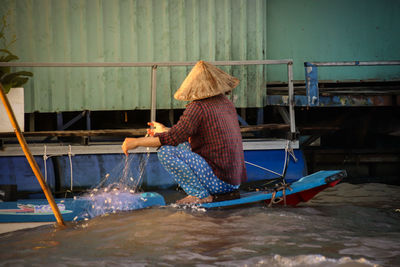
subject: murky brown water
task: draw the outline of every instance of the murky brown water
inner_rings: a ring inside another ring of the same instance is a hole
[[[52,226],[44,226],[39,228],[8,233],[0,236],[0,257],[2,266],[28,265],[75,266],[89,265],[104,266],[147,266],[151,265],[172,266],[180,265],[201,266],[400,266],[400,186],[377,184],[352,185],[343,183],[319,194],[313,201],[294,208],[256,206],[245,208],[202,212],[198,211],[178,210],[172,207],[148,209],[100,217],[80,223],[72,223],[65,229],[57,229]]]

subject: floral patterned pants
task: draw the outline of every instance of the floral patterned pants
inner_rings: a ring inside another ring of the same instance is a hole
[[[167,145],[161,147],[158,151],[158,157],[161,163],[168,172],[174,177],[176,181],[187,194],[202,199],[214,194],[228,193],[239,188],[239,185],[231,185],[217,178],[213,172],[212,168],[208,164],[200,155],[191,151],[190,144],[186,142],[175,147]]]

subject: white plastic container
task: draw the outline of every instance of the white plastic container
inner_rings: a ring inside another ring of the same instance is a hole
[[[22,88],[11,88],[11,89],[7,95],[6,95],[9,101],[21,130],[22,131],[24,131],[24,88],[20,87]],[[7,114],[4,106],[2,102],[0,100],[0,132],[14,132],[14,130]]]

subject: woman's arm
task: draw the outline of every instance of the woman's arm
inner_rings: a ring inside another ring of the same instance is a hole
[[[147,147],[157,147],[161,146],[161,143],[158,137],[142,137],[138,138],[125,138],[125,139],[121,147],[122,147],[122,150],[127,157],[128,155],[128,150],[134,149],[140,146]]]
[[[194,136],[198,133],[203,117],[203,113],[200,101],[194,101],[187,105],[185,110],[179,119],[177,123],[170,128],[167,132],[155,133],[154,137],[159,137],[162,145],[169,145],[176,146],[184,142],[188,141],[189,138]]]
[[[169,131],[169,128],[165,127],[163,124],[156,122],[152,121],[154,122],[150,122],[147,124],[153,128],[147,130],[147,135],[148,133],[149,137],[148,136],[140,138],[126,138],[121,146],[124,153],[124,154],[128,155],[128,150],[134,149],[140,146],[147,147],[157,147],[161,146],[161,143],[159,138],[157,137],[153,137],[155,133],[160,133]]]

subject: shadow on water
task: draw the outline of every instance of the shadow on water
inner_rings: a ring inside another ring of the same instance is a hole
[[[47,226],[0,235],[0,265],[50,265],[55,266],[78,265],[127,265],[131,266],[156,265],[173,266],[182,265],[237,266],[375,266],[395,266],[400,264],[400,187],[380,184],[368,184],[354,185],[342,183],[321,193],[310,202],[296,207],[276,207],[268,208],[261,205],[227,210],[201,211],[176,209],[171,206],[126,212],[103,216],[77,223],[69,223],[67,229],[58,229],[53,226]],[[176,192],[166,197],[172,199],[177,197]]]

